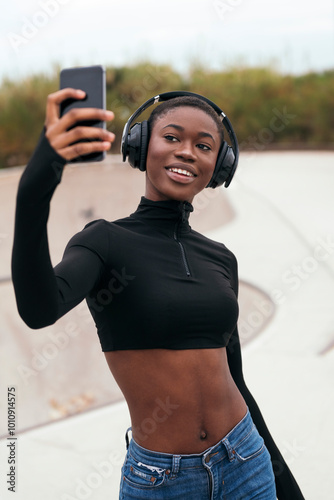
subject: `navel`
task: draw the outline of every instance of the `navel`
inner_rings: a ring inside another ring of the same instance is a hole
[[[207,438],[207,434],[204,430],[202,431],[201,431],[200,435],[200,439],[203,440],[205,440]]]

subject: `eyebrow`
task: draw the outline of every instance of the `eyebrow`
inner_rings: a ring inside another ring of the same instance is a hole
[[[164,125],[163,129],[170,127],[172,127],[178,130],[183,131],[184,131],[184,127],[181,126],[176,124],[169,124],[165,126]],[[199,132],[198,135],[200,137],[207,137],[211,138],[215,143],[215,140],[213,136],[210,133],[206,132]]]

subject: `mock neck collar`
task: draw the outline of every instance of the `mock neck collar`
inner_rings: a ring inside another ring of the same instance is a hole
[[[190,230],[189,221],[189,214],[193,211],[193,207],[191,203],[187,201],[170,200],[160,201],[154,201],[142,196],[136,211],[131,216],[145,221],[160,224],[174,224],[179,222],[181,227],[185,230]]]

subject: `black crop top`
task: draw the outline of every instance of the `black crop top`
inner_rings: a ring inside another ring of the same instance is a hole
[[[166,348],[175,349],[226,347],[237,321],[238,309],[236,294],[237,271],[235,258],[223,245],[212,241],[191,229],[188,219],[192,206],[189,202],[167,201],[152,201],[142,197],[138,209],[129,217],[113,222],[101,220],[92,223],[71,239],[65,251],[64,261],[54,269],[61,291],[59,299],[61,303],[60,309],[72,302],[75,291],[73,284],[73,268],[65,264],[73,251],[77,256],[77,269],[84,269],[79,259],[82,252],[85,268],[93,262],[98,269],[95,282],[86,300],[95,322],[103,351],[126,349]],[[75,287],[88,288],[86,273],[74,278]]]
[[[17,197],[12,266],[12,276],[19,313],[30,328],[41,328],[53,323],[85,298],[96,323],[103,350],[151,348],[185,349],[189,348],[226,347],[230,372],[250,411],[253,419],[271,455],[279,500],[304,500],[303,495],[271,436],[260,411],[243,378],[239,337],[236,325],[238,313],[237,298],[238,291],[237,264],[234,256],[223,244],[217,243],[192,230],[187,222],[192,208],[189,203],[173,201],[155,202],[142,198],[137,210],[131,216],[112,222],[101,220],[88,224],[84,230],[74,236],[67,245],[62,261],[53,269],[49,253],[47,234],[47,223],[51,198],[61,178],[65,160],[56,153],[42,134],[38,145],[20,180]]]

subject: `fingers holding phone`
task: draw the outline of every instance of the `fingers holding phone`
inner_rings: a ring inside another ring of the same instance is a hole
[[[54,148],[59,150],[61,155],[69,161],[101,161],[104,157],[103,153],[109,150],[116,136],[107,130],[91,126],[86,126],[78,123],[94,120],[107,121],[114,119],[114,114],[110,111],[97,110],[94,108],[85,108],[85,109],[69,112],[67,117],[60,118],[59,123],[61,125],[62,133],[56,136],[54,143]]]
[[[46,135],[51,145],[59,155],[69,161],[80,157],[80,161],[85,161],[84,155],[98,155],[110,149],[111,145],[115,138],[115,135],[104,128],[83,125],[83,122],[88,122],[95,121],[104,122],[112,120],[114,116],[113,112],[101,109],[93,108],[84,108],[72,110],[60,117],[60,109],[61,103],[69,99],[76,100],[85,98],[85,92],[76,89],[66,88],[49,95],[47,101],[45,126],[46,128]]]
[[[46,130],[46,136],[54,149],[68,161],[100,161],[105,157],[105,153],[110,147],[115,138],[114,134],[106,130],[106,122],[114,119],[114,113],[105,110],[105,73],[102,67],[98,66],[91,67],[66,69],[61,72],[60,84],[61,90],[49,95],[47,101],[45,126]]]

